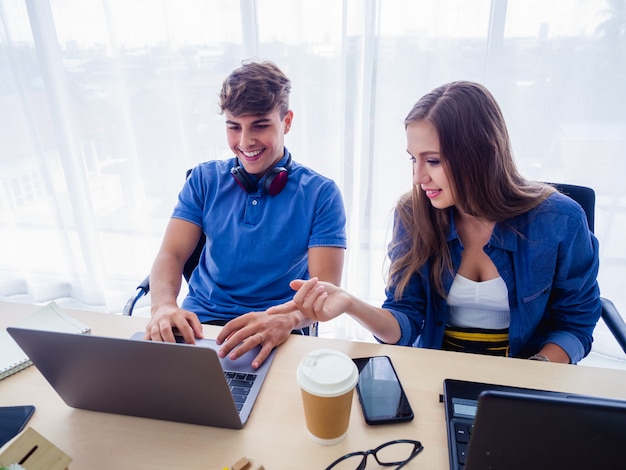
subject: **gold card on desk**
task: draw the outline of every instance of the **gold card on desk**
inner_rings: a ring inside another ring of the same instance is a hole
[[[0,467],[9,469],[17,464],[21,468],[28,470],[66,470],[73,459],[66,454],[45,438],[30,426],[3,452],[0,455]]]
[[[84,334],[90,333],[91,328],[67,314],[53,301],[46,306],[38,310],[14,326],[23,328],[62,332]],[[0,331],[0,380],[5,378],[33,364],[28,357],[6,330]]]

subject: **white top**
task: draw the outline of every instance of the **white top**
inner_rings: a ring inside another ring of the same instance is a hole
[[[453,282],[447,298],[448,308],[448,324],[454,327],[469,328],[502,329],[508,328],[510,323],[510,310],[508,300],[508,290],[504,280],[500,277],[491,280],[479,282],[474,281],[457,274]]]

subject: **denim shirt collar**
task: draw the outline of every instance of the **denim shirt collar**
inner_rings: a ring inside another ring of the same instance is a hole
[[[519,233],[518,218],[514,217],[505,221],[496,223],[488,245],[513,252],[517,252],[518,248],[518,238],[517,233]],[[456,210],[454,207],[449,208],[450,228],[447,239],[447,243],[458,239],[459,246],[463,246],[457,231],[454,218]]]

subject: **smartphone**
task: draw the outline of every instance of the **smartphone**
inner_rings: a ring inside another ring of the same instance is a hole
[[[353,359],[359,371],[359,377],[356,387],[357,393],[366,423],[371,425],[376,424],[384,424],[411,421],[414,417],[412,409],[389,356],[374,356]]]
[[[35,411],[35,407],[31,405],[25,405],[21,406],[4,406],[0,407],[0,447],[1,447],[22,431],[25,426]]]

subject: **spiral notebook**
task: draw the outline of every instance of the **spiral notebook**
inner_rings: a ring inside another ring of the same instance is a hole
[[[90,327],[77,320],[66,313],[54,302],[51,303],[30,315],[13,326],[24,328],[62,332],[83,334],[87,334],[91,332]],[[0,380],[5,378],[33,364],[28,356],[18,345],[5,329],[0,332]]]

